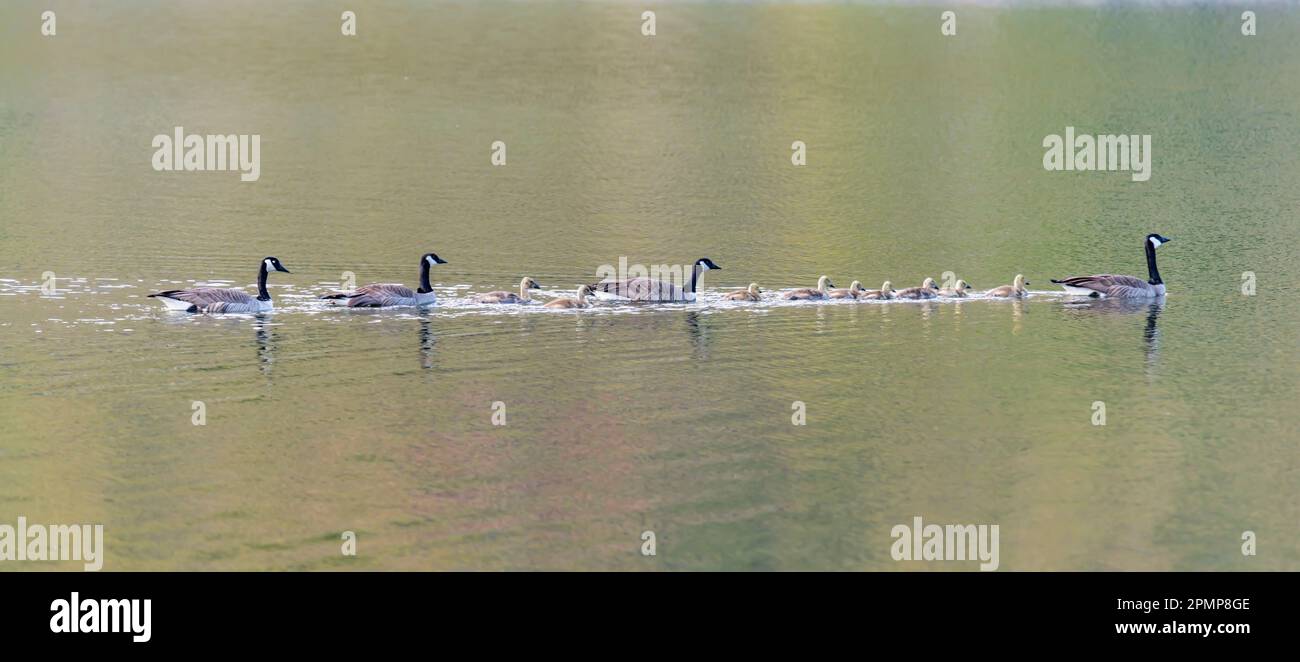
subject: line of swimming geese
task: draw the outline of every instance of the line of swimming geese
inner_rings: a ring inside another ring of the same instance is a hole
[[[884,282],[879,290],[866,290],[860,281],[854,280],[848,288],[836,288],[827,275],[819,278],[817,288],[802,288],[784,293],[781,298],[788,300],[850,299],[857,300],[888,300],[892,299],[911,300],[933,299],[941,297],[956,298],[966,298],[973,287],[963,279],[958,279],[952,288],[939,288],[933,278],[925,278],[921,286],[896,290],[888,280]],[[1025,286],[1030,284],[1022,274],[1017,274],[1012,284],[998,287],[985,292],[985,297],[1008,298],[1025,297],[1028,293]],[[760,301],[763,291],[757,283],[751,283],[746,290],[729,293],[724,298],[735,301]]]
[[[650,278],[609,279],[579,287],[574,298],[558,298],[542,305],[547,308],[587,308],[590,298],[645,302],[678,303],[695,301],[698,284],[703,272],[722,268],[705,256],[694,263],[689,284],[684,288],[668,282]],[[147,295],[163,302],[167,309],[195,313],[252,313],[269,311],[274,307],[265,284],[271,271],[290,273],[277,257],[265,257],[259,266],[258,295],[254,297],[239,289],[203,287],[168,290]],[[1151,298],[1165,295],[1165,287],[1156,267],[1155,249],[1171,240],[1154,232],[1143,240],[1150,275],[1147,281],[1131,276],[1105,274],[1052,280],[1070,294],[1094,297],[1131,298]],[[430,267],[448,262],[430,251],[420,258],[419,288],[415,290],[400,284],[376,283],[345,291],[332,292],[319,298],[356,308],[427,306],[436,304],[436,296],[430,284]],[[848,288],[838,290],[824,274],[815,288],[796,289],[781,295],[786,300],[851,299],[856,300],[917,300],[943,297],[964,298],[973,287],[964,280],[958,280],[952,288],[939,288],[932,278],[926,278],[921,286],[896,290],[886,280],[878,290],[867,290],[855,279]],[[482,304],[531,304],[529,290],[542,287],[533,278],[524,277],[517,292],[495,291],[475,295],[471,300]],[[1019,298],[1028,295],[1025,277],[1018,273],[1012,283],[989,290],[983,296],[994,298]],[[725,299],[735,301],[762,301],[763,290],[754,282],[748,288],[725,295]]]

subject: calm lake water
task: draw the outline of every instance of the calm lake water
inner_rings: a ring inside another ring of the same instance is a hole
[[[1300,570],[1299,308],[1300,9],[1261,10],[1258,37],[1241,37],[1239,9],[959,9],[959,36],[941,37],[937,9],[863,5],[657,5],[657,37],[641,36],[640,4],[364,3],[355,39],[339,35],[339,10],[309,2],[57,3],[57,37],[39,35],[41,4],[21,0],[0,6],[0,522],[103,523],[108,569],[753,569],[972,570],[973,563],[901,563],[890,559],[891,527],[912,522],[999,524],[1001,569]],[[704,255],[718,262],[700,304],[568,312],[470,306],[466,297],[533,277],[545,286],[538,299],[569,293],[607,263],[689,263]],[[720,294],[754,281],[771,290],[813,286],[818,276],[909,286],[949,270],[984,291],[1024,272],[1035,294],[1025,301],[723,305]],[[261,181],[243,184],[236,173],[154,172],[151,139],[178,126],[189,132],[261,134]],[[1152,179],[1135,184],[1126,173],[1045,172],[1041,141],[1071,125],[1081,133],[1152,134]],[[203,282],[252,289],[260,257],[277,255],[292,272],[271,277],[277,311],[263,317],[168,314],[146,293]],[[1175,239],[1159,253],[1169,295],[1163,304],[1082,303],[1050,293],[1049,277],[1112,272],[1145,276],[1141,239],[1150,231]],[[429,312],[340,312],[314,299],[342,280],[416,283],[418,255],[432,249],[450,262],[432,272],[443,305]],[[357,532],[358,556],[341,556],[341,531]],[[492,167],[489,145],[508,143],[508,165]],[[640,555],[642,531],[656,532],[657,557]],[[1258,534],[1258,556],[1240,554],[1244,530]],[[807,143],[807,166],[790,164],[792,141]],[[192,426],[192,401],[206,403],[206,426]],[[792,425],[792,402],[806,403],[807,425]],[[1106,403],[1106,426],[1092,425],[1094,401]],[[1245,271],[1256,274],[1257,295],[1242,296]],[[506,426],[492,425],[493,402],[505,403]],[[80,568],[79,564],[25,563],[21,569]],[[40,291],[48,270],[58,291]]]

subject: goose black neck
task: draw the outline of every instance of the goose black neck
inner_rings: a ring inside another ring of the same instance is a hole
[[[1163,284],[1157,268],[1156,257],[1156,250],[1155,246],[1150,239],[1145,241],[1145,248],[1147,263],[1149,274],[1149,284],[1154,285]]]
[[[693,266],[692,276],[688,292],[693,294],[696,292],[697,282],[702,272],[701,266],[698,263]]]
[[[430,270],[430,265],[427,259],[422,259],[421,263],[420,280],[419,278],[420,285],[418,291],[420,293],[427,293],[431,292],[431,286],[429,278]]]
[[[270,297],[266,286],[268,274],[267,268],[264,261],[259,270],[258,283],[258,291],[259,293],[258,300],[263,301],[269,301]]]

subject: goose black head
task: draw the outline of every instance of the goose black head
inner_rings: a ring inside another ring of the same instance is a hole
[[[705,270],[719,270],[722,268],[717,265],[710,259],[706,257],[698,259],[695,265],[701,267]]]
[[[430,252],[425,254],[422,259],[430,264],[430,265],[445,264],[448,262],[440,258],[434,253]]]
[[[1146,240],[1151,244],[1153,248],[1157,248],[1163,244],[1172,240],[1157,233],[1153,233],[1146,236]]]
[[[287,273],[291,273],[288,269],[284,267],[278,258],[271,256],[269,256],[263,259],[263,268],[267,270],[268,272],[272,270]]]

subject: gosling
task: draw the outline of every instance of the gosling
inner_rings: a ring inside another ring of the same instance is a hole
[[[737,301],[760,301],[762,291],[757,283],[751,283],[746,290],[729,293],[724,297],[728,300]]]
[[[895,296],[900,299],[932,299],[938,296],[939,290],[935,282],[932,278],[926,277],[920,287],[912,288],[908,288],[898,291]]]
[[[1028,295],[1025,286],[1030,284],[1022,274],[1017,274],[1012,285],[1006,285],[998,287],[988,291],[985,295],[990,297],[1011,298],[1022,298]]]
[[[828,276],[824,275],[818,279],[818,285],[816,289],[810,289],[806,288],[794,290],[785,294],[784,298],[788,300],[816,300],[823,299],[827,297],[828,288],[834,287]]]
[[[897,292],[894,290],[890,281],[885,281],[882,285],[880,290],[874,291],[863,291],[856,297],[860,300],[887,300],[895,298]]]
[[[520,283],[518,294],[505,291],[496,291],[479,294],[472,298],[475,303],[501,304],[524,304],[533,302],[528,295],[528,289],[536,289],[541,287],[536,281],[529,277],[524,277]]]
[[[939,292],[940,296],[949,297],[963,298],[968,296],[967,291],[971,290],[972,286],[963,279],[959,279],[953,288],[942,288]]]
[[[560,298],[552,300],[544,304],[543,307],[557,309],[579,309],[591,307],[587,300],[592,293],[589,285],[581,285],[577,291],[576,298]]]
[[[828,292],[829,299],[856,299],[862,293],[866,291],[859,280],[854,280],[848,289],[833,289]]]

